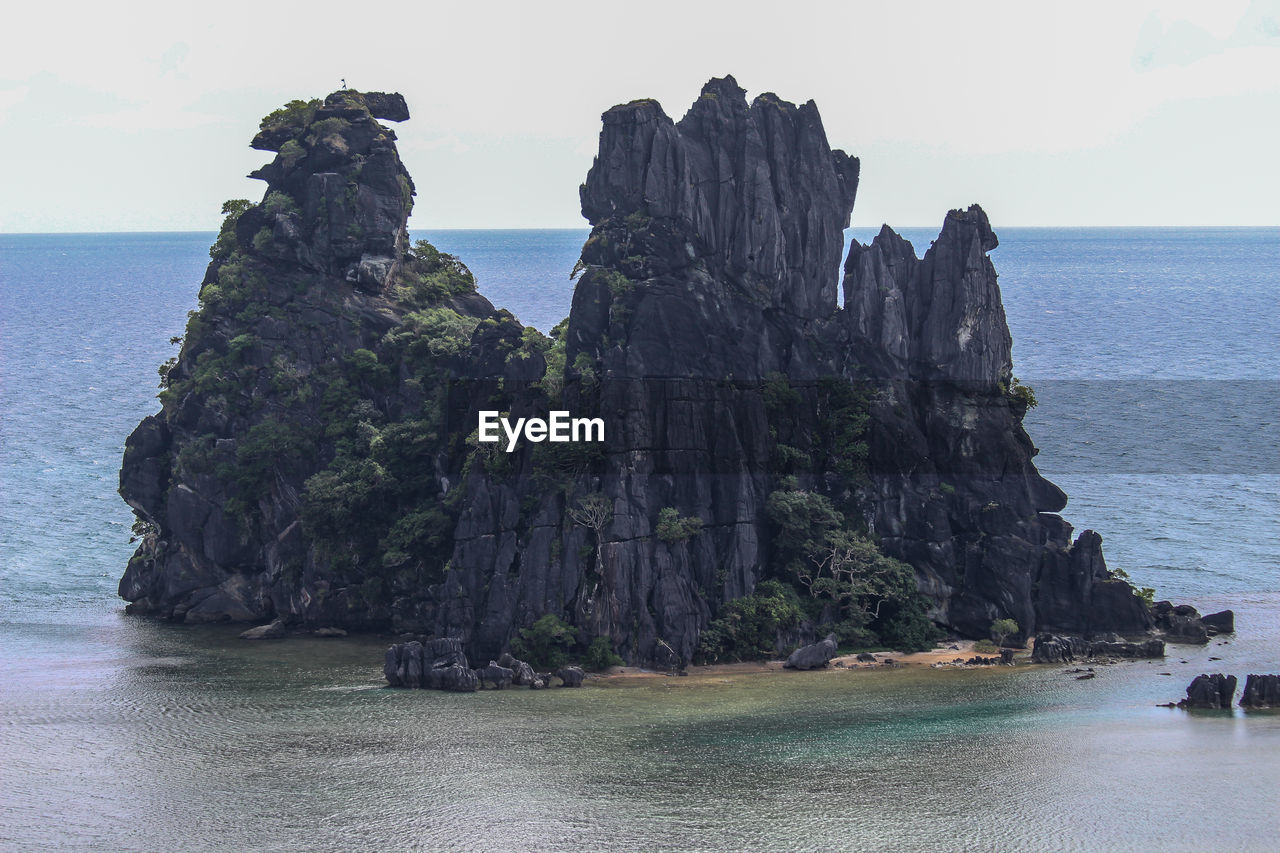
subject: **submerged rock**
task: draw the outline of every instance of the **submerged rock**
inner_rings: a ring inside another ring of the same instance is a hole
[[[836,657],[838,646],[836,634],[830,634],[822,641],[794,650],[784,663],[785,668],[804,670],[826,667],[832,658]]]

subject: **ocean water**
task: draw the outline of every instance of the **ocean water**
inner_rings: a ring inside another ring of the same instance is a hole
[[[1166,661],[1121,663],[1084,682],[1055,668],[964,672],[847,672],[644,680],[610,688],[455,695],[380,689],[381,639],[240,642],[235,628],[170,626],[124,617],[114,589],[128,557],[131,514],[114,492],[124,436],[155,409],[156,366],[175,352],[213,234],[0,235],[0,849],[512,849],[535,850],[1120,849],[1272,849],[1280,821],[1280,715],[1163,710],[1199,671],[1280,672],[1280,230],[1274,229],[1006,229],[994,254],[1015,345],[1015,373],[1034,386],[1041,403],[1027,418],[1041,469],[1071,495],[1065,517],[1103,533],[1108,561],[1172,600],[1238,611],[1239,634],[1205,647],[1172,647]],[[586,231],[441,231],[422,235],[468,262],[490,300],[545,331],[568,312],[570,271]],[[936,231],[905,229],[920,253]]]

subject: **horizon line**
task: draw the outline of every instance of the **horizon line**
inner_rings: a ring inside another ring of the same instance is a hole
[[[1089,225],[1067,224],[1043,225],[992,225],[997,232],[1008,229],[1047,230],[1054,229],[1065,230],[1107,229],[1111,230],[1140,229],[1198,230],[1249,229],[1263,230],[1280,228],[1280,223],[1268,224],[1247,223],[1227,224],[1179,224],[1173,225],[1157,224],[1107,224]],[[217,234],[218,228],[202,229],[151,229],[105,230],[14,231],[0,230],[0,236],[44,236],[178,234]],[[591,231],[591,226],[428,226],[410,226],[409,231]],[[910,225],[888,225],[894,231],[939,228],[937,223]],[[879,225],[852,225],[842,231],[879,229],[889,223]]]

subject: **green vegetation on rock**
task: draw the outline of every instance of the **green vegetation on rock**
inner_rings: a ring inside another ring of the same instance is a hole
[[[660,510],[655,532],[658,538],[669,545],[686,540],[696,535],[701,531],[703,523],[701,519],[695,516],[689,517],[681,516],[678,510],[672,507],[666,507]]]
[[[582,658],[582,664],[585,669],[593,671],[599,671],[615,666],[623,666],[626,662],[614,652],[611,642],[608,637],[599,636],[595,638],[589,645],[585,654]]]
[[[753,594],[726,603],[717,616],[701,634],[695,661],[699,663],[717,663],[764,659],[775,656],[775,646],[779,631],[793,628],[807,617],[806,604],[791,586],[776,580],[766,580],[758,584]]]
[[[526,661],[536,669],[554,669],[564,666],[569,659],[568,655],[575,642],[575,635],[572,627],[554,614],[545,614],[531,625],[520,630],[517,637],[512,640],[510,645],[513,654],[518,658]]]

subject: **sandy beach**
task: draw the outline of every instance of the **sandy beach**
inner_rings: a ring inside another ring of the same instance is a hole
[[[998,653],[978,653],[974,651],[975,640],[957,640],[927,651],[908,653],[893,651],[882,651],[869,653],[875,658],[874,662],[858,660],[858,653],[839,655],[830,662],[828,668],[856,670],[878,670],[893,666],[920,668],[934,668],[953,664],[958,659],[966,661],[976,656],[987,657],[998,657]],[[782,659],[776,660],[689,666],[686,671],[689,677],[703,677],[742,674],[785,670]],[[672,677],[670,672],[639,667],[610,667],[598,673],[589,673],[588,678],[601,682],[620,681],[628,679],[657,678]],[[1030,643],[1027,648],[1018,650],[1014,661],[1025,662],[1031,655]]]

